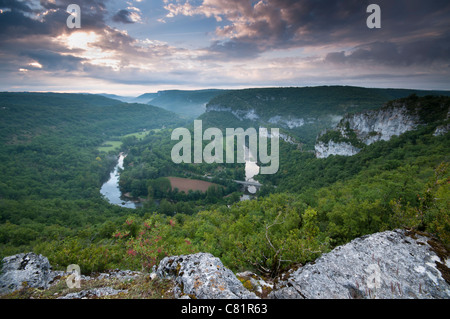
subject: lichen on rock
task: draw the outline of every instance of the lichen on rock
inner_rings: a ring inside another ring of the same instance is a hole
[[[176,282],[177,286],[174,294],[178,297],[185,295],[199,299],[253,299],[258,297],[255,294],[247,290],[230,269],[226,268],[219,259],[208,253],[196,253],[198,254],[166,257],[160,263],[156,273],[160,278],[171,278]]]
[[[336,248],[329,253],[323,255],[313,263],[305,265],[294,272],[285,280],[278,283],[270,295],[271,298],[332,299],[364,298],[395,299],[450,299],[450,286],[439,267],[443,268],[449,265],[448,255],[438,254],[430,243],[430,238],[420,234],[411,237],[406,230],[397,230],[379,233],[358,238],[347,244]]]
[[[23,287],[24,283],[27,287],[34,288],[48,288],[49,284],[55,275],[52,271],[50,263],[46,257],[32,253],[23,253],[6,257],[2,261],[2,267],[0,275],[0,295],[12,292]]]

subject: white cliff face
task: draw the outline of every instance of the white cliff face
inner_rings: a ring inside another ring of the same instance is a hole
[[[252,110],[244,111],[239,111],[241,110],[233,111],[232,113],[241,120],[246,119],[254,121],[259,119],[259,117],[254,109],[250,109]]]
[[[436,128],[436,130],[433,135],[436,136],[442,136],[446,134],[450,131],[450,124],[446,124],[448,125],[443,125]]]
[[[269,119],[268,122],[272,124],[277,124],[290,129],[297,128],[302,126],[306,123],[304,119],[302,118],[289,117],[285,118],[281,116],[277,115]]]
[[[417,127],[419,120],[418,116],[414,116],[407,111],[406,107],[403,106],[399,108],[392,108],[366,112],[353,115],[342,120],[340,126],[341,133],[345,133],[342,124],[348,122],[349,124],[349,128],[355,132],[359,140],[368,145],[381,140],[388,141],[394,135],[400,135],[408,131],[414,130]]]
[[[214,111],[219,112],[229,112],[231,113],[241,121],[245,120],[246,119],[254,121],[259,119],[258,115],[254,109],[246,110],[234,110],[229,107],[223,107],[219,105],[213,105],[207,107],[206,112]]]
[[[355,147],[349,143],[335,143],[334,141],[330,141],[327,143],[320,142],[315,145],[315,153],[317,158],[326,158],[332,155],[352,156],[358,153],[360,149]]]
[[[232,111],[230,107],[223,107],[219,105],[211,105],[207,106],[206,112],[214,111],[221,112],[230,112]]]
[[[284,133],[280,133],[272,132],[272,129],[270,132],[266,129],[265,131],[260,131],[260,137],[270,138],[275,137],[275,138],[277,137],[281,139],[287,143],[294,145],[299,145],[299,143],[295,141],[295,139],[288,135]]]
[[[408,131],[416,129],[419,123],[419,116],[409,113],[405,106],[399,106],[390,108],[364,112],[346,116],[340,121],[335,130],[340,132],[343,138],[350,138],[349,133],[354,132],[358,141],[368,145],[381,140],[388,141],[395,135],[400,135]],[[352,156],[358,153],[361,149],[354,146],[349,142],[335,142],[331,140],[327,142],[320,141],[315,144],[316,158],[325,158],[331,155],[335,155]]]
[[[219,105],[211,105],[207,107],[207,112],[213,111],[220,112],[228,112],[233,114],[237,118],[241,121],[246,120],[250,120],[255,121],[260,120],[260,116],[257,114],[255,109],[245,110],[234,110],[229,107],[223,107]],[[291,117],[274,116],[268,120],[269,123],[274,124],[278,124],[282,127],[286,127],[291,129],[303,126],[306,123],[313,123],[315,119],[309,119],[306,122],[304,119]],[[279,133],[278,137],[288,143],[298,145],[298,142],[295,141],[295,139],[288,135],[283,133]],[[265,137],[271,138],[270,132],[268,135],[262,135]]]
[[[241,121],[246,120],[250,120],[254,121],[261,120],[261,117],[257,113],[255,109],[243,110],[235,110],[229,107],[223,107],[219,105],[210,105],[206,108],[206,112],[214,111],[219,112],[227,112],[231,113]],[[306,124],[314,123],[316,119],[307,119],[299,118],[291,116],[285,116],[275,115],[266,121],[271,124],[276,124],[282,127],[292,129],[304,126]]]
[[[447,123],[447,124],[442,125],[437,127],[433,135],[436,136],[442,136],[446,134],[450,131],[450,123],[448,123],[449,118],[450,120],[450,110],[449,110],[446,117]]]

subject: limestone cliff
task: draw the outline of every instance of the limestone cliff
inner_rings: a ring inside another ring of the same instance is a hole
[[[445,114],[449,115],[449,100],[441,97],[428,97],[420,98],[413,96],[390,102],[380,109],[367,111],[354,114],[348,114],[332,129],[321,132],[317,138],[315,148],[317,158],[325,158],[331,155],[335,155],[352,156],[358,153],[365,146],[380,141],[388,141],[394,136],[398,136],[406,132],[414,130],[419,126],[441,121],[445,118]],[[448,133],[448,123],[447,126],[443,125],[437,128],[434,135],[439,136]]]
[[[354,146],[350,143],[346,142],[335,142],[331,140],[327,142],[318,141],[315,146],[315,153],[317,158],[326,158],[331,155],[352,156],[360,152],[361,149]]]

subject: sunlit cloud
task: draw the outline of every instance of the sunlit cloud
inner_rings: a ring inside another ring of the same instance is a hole
[[[86,32],[78,31],[80,32],[76,32],[69,34],[71,35],[62,35],[56,38],[57,41],[61,41],[65,43],[70,50],[75,49],[79,49],[88,50],[91,48],[90,44],[98,41],[99,37],[95,32]]]
[[[31,62],[33,63],[29,63],[28,65],[33,68],[43,69],[41,68],[43,67],[40,63],[36,62]]]
[[[129,91],[138,88],[153,91],[159,88],[180,88],[282,86],[345,84],[409,87],[446,88],[450,82],[450,3],[446,0],[437,0],[424,4],[420,0],[378,1],[383,11],[383,29],[370,31],[365,25],[365,4],[358,0],[263,0],[259,1],[227,0],[166,0],[158,1],[78,0],[81,10],[82,29],[69,29],[66,25],[68,0],[52,0],[30,1],[8,0],[0,10],[0,35],[2,43],[0,47],[0,89],[29,87],[44,90],[46,82],[51,90],[62,90],[65,82],[61,80],[70,76],[70,90],[87,89],[85,84],[90,83],[90,91],[106,92],[105,87],[118,89],[121,84]]]
[[[89,63],[95,65],[101,65],[113,68],[114,70],[119,70],[120,60],[115,58],[115,53],[111,51],[105,51],[95,45],[101,40],[101,36],[92,31],[88,32],[79,31],[69,34],[65,34],[57,37],[55,41],[60,43],[72,51],[70,55],[86,60],[81,63]]]

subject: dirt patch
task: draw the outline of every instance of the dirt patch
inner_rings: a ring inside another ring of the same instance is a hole
[[[191,179],[175,177],[168,177],[171,183],[172,189],[173,191],[176,187],[180,192],[184,191],[186,194],[190,191],[188,190],[206,192],[209,187],[212,186],[216,186],[221,187],[220,185],[213,183],[205,181]]]

